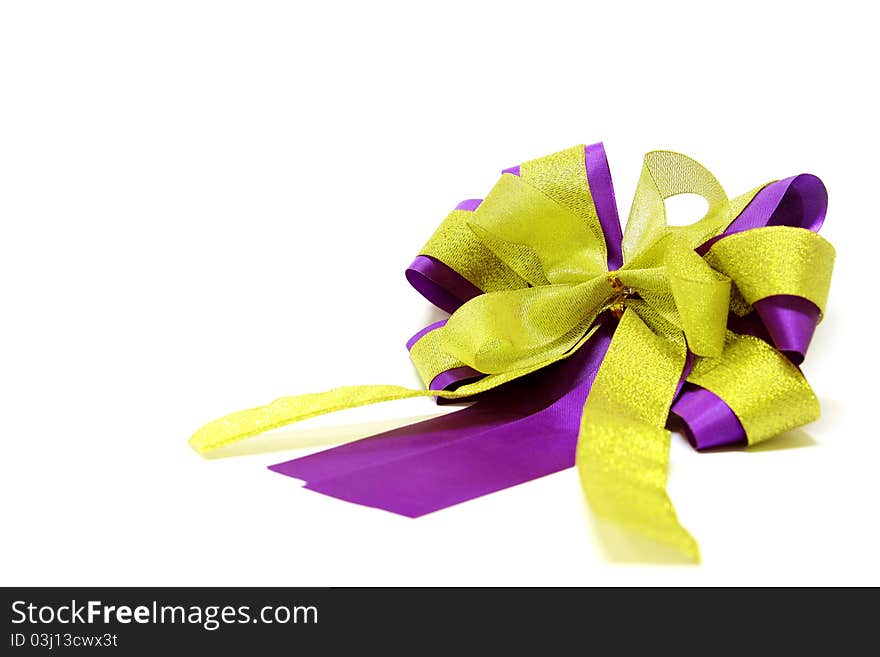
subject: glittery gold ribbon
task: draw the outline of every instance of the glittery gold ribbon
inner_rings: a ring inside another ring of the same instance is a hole
[[[387,385],[338,388],[327,392],[279,399],[267,406],[228,415],[202,427],[189,441],[201,454],[240,439],[313,416],[371,403],[420,396],[466,399],[574,354],[591,334],[601,313],[611,311],[620,321],[583,410],[576,461],[586,495],[594,512],[698,560],[698,545],[679,522],[665,489],[670,436],[664,427],[690,351],[697,357],[688,379],[725,400],[742,423],[750,442],[760,441],[818,417],[817,401],[799,369],[766,342],[727,331],[728,312],[746,313],[755,302],[773,295],[795,295],[810,300],[824,313],[834,256],[832,245],[810,230],[780,226],[752,229],[718,241],[701,257],[694,249],[723,231],[763,186],[730,201],[717,181],[705,168],[686,156],[666,151],[647,153],[623,240],[624,266],[607,272],[605,241],[584,169],[582,146],[523,164],[519,175],[504,175],[475,212],[452,212],[423,250],[423,254],[438,257],[484,290],[453,313],[446,324],[416,343],[411,355],[427,384],[436,373],[464,365],[486,375],[454,391],[416,390]],[[690,226],[667,226],[664,199],[683,193],[699,194],[709,203],[705,217]]]

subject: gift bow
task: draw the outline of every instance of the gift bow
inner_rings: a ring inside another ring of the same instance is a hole
[[[815,233],[825,217],[825,191],[817,177],[804,175],[763,185],[730,201],[713,175],[695,161],[677,153],[657,151],[646,155],[625,234],[621,235],[603,149],[598,145],[576,147],[506,170],[485,200],[465,202],[442,223],[406,275],[416,288],[451,315],[447,322],[431,326],[410,340],[411,355],[428,389],[411,390],[397,386],[356,386],[277,400],[270,405],[233,414],[203,426],[189,441],[199,453],[318,414],[376,402],[425,395],[451,399],[469,399],[574,355],[601,326],[616,325],[580,417],[576,462],[587,497],[594,512],[697,559],[697,544],[679,522],[665,489],[670,435],[665,428],[673,402],[698,448],[742,440],[755,443],[818,418],[818,402],[798,367],[826,303],[834,257],[833,246]],[[689,226],[667,226],[664,200],[681,193],[699,194],[708,202],[704,218]]]

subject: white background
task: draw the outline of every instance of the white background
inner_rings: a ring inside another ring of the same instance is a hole
[[[784,584],[880,584],[877,479],[880,439],[871,417],[877,404],[876,318],[877,170],[876,34],[865,3],[498,2],[381,3],[155,2],[7,2],[0,9],[0,525],[0,582],[5,585]],[[732,196],[768,180],[808,171],[823,177],[831,195],[825,234],[839,250],[831,302],[804,368],[824,407],[822,420],[758,449],[699,455],[673,435],[670,493],[704,552],[701,567],[630,562],[599,544],[573,469],[413,521],[304,491],[297,481],[266,471],[265,466],[300,454],[364,430],[344,425],[437,413],[424,399],[341,414],[284,432],[273,444],[282,451],[205,462],[187,447],[188,435],[210,418],[286,395],[357,383],[418,384],[402,343],[437,314],[406,284],[402,271],[447,211],[461,199],[485,195],[505,167],[573,145],[605,140],[624,218],[645,151],[665,147],[690,154],[711,168]]]

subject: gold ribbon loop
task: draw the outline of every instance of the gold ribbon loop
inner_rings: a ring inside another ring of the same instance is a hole
[[[623,239],[624,262],[632,261],[667,233],[674,233],[692,248],[720,230],[730,222],[730,206],[725,192],[713,175],[696,161],[684,155],[669,151],[654,151],[646,154]],[[698,221],[688,226],[668,227],[666,221],[665,200],[673,196],[687,193],[696,194],[705,198],[708,204],[707,213]]]
[[[472,211],[456,209],[449,213],[419,252],[419,255],[431,257],[444,263],[483,292],[488,292],[526,287],[527,283],[499,259],[474,233],[468,224],[473,215]]]
[[[740,421],[745,431],[749,444],[761,442],[818,419],[820,412],[817,398],[801,372],[789,359],[765,342],[755,337],[728,332],[724,353],[718,358],[697,360],[687,380],[707,389],[725,401]]]
[[[525,280],[535,286],[581,282],[605,270],[605,247],[588,228],[582,218],[517,176],[504,174],[475,212],[469,223],[477,236],[503,262]]]
[[[470,300],[451,316],[444,328],[444,348],[462,362],[481,372],[498,373],[528,367],[544,360],[565,354],[587,332],[610,295],[610,290],[602,278],[598,277],[577,285],[553,285],[485,294]]]
[[[834,247],[819,235],[806,229],[783,226],[771,226],[746,231],[725,237],[714,244],[706,255],[705,260],[710,266],[730,277],[735,284],[738,292],[749,306],[758,300],[777,295],[792,295],[805,298],[814,303],[823,314],[826,306],[835,256]]]

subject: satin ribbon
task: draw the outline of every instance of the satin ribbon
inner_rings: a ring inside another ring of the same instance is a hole
[[[576,465],[591,508],[600,515],[698,560],[698,545],[680,523],[666,492],[671,415],[682,421],[684,433],[698,449],[764,440],[818,418],[818,402],[798,367],[826,304],[834,256],[833,247],[816,234],[824,219],[827,199],[821,180],[806,174],[763,185],[731,200],[708,170],[686,156],[661,150],[646,155],[625,233],[621,232],[608,164],[601,144],[576,147],[505,170],[487,198],[463,201],[442,223],[405,274],[415,289],[451,316],[420,331],[406,343],[426,390],[387,386],[358,386],[276,400],[270,405],[225,416],[201,428],[189,441],[202,454],[240,439],[319,414],[371,403],[418,396],[475,402],[463,410],[272,467],[276,471],[305,480],[311,490],[414,517]],[[683,193],[701,194],[709,205],[705,216],[688,227],[667,226],[664,199]]]

